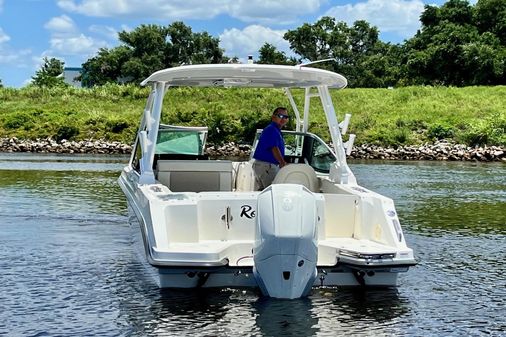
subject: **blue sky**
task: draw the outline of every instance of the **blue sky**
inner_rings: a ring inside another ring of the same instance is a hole
[[[167,25],[174,21],[182,21],[196,32],[206,31],[221,40],[220,45],[228,56],[237,56],[243,59],[249,54],[257,55],[258,50],[266,41],[290,55],[288,43],[281,38],[287,30],[297,28],[306,22],[313,23],[322,16],[327,15],[350,24],[356,20],[363,19],[378,27],[383,41],[400,42],[412,36],[420,26],[419,17],[425,4],[441,5],[445,0],[281,0],[277,1],[259,0],[0,0],[0,78],[4,86],[19,87],[26,85],[40,66],[44,57],[55,57],[63,61],[67,67],[78,67],[102,47],[112,48],[119,45],[117,33],[123,30],[131,30],[142,24],[154,24]]]

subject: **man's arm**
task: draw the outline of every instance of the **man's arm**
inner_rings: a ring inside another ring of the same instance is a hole
[[[276,146],[275,146],[271,148],[272,153],[275,159],[278,161],[280,168],[286,165],[288,165],[287,164],[282,155],[280,149]]]

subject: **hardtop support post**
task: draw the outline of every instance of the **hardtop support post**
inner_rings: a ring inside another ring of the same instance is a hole
[[[329,178],[334,181],[344,184],[356,184],[356,178],[347,164],[346,159],[346,154],[345,152],[339,125],[329,91],[327,86],[319,86],[317,87],[321,101],[328,123],[333,147],[337,157],[337,160],[330,169]]]
[[[300,132],[301,130],[301,125],[302,123],[300,118],[300,114],[296,104],[293,98],[293,96],[289,88],[284,88],[285,94],[286,94],[288,98],[292,108],[295,114],[296,118],[296,132]]]
[[[145,109],[145,124],[146,130],[142,131],[139,133],[142,152],[141,165],[141,174],[139,180],[139,184],[151,184],[155,183],[155,178],[153,170],[153,164],[155,148],[158,132],[161,112],[165,90],[165,82],[157,82],[153,84],[154,98],[153,106],[150,113]]]
[[[303,132],[306,133],[308,132],[309,118],[310,99],[311,97],[311,87],[306,87],[305,90],[304,110],[304,114],[303,119],[304,117],[303,124]]]

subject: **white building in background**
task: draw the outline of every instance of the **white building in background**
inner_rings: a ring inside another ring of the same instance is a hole
[[[81,74],[83,68],[79,67],[65,67],[63,72],[64,82],[75,87],[77,87],[81,88],[82,86],[81,81],[77,79]]]

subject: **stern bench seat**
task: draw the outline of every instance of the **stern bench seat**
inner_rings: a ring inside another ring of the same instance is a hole
[[[232,191],[232,162],[227,160],[158,160],[156,167],[156,176],[158,181],[166,186],[173,192],[191,192],[214,191]]]

